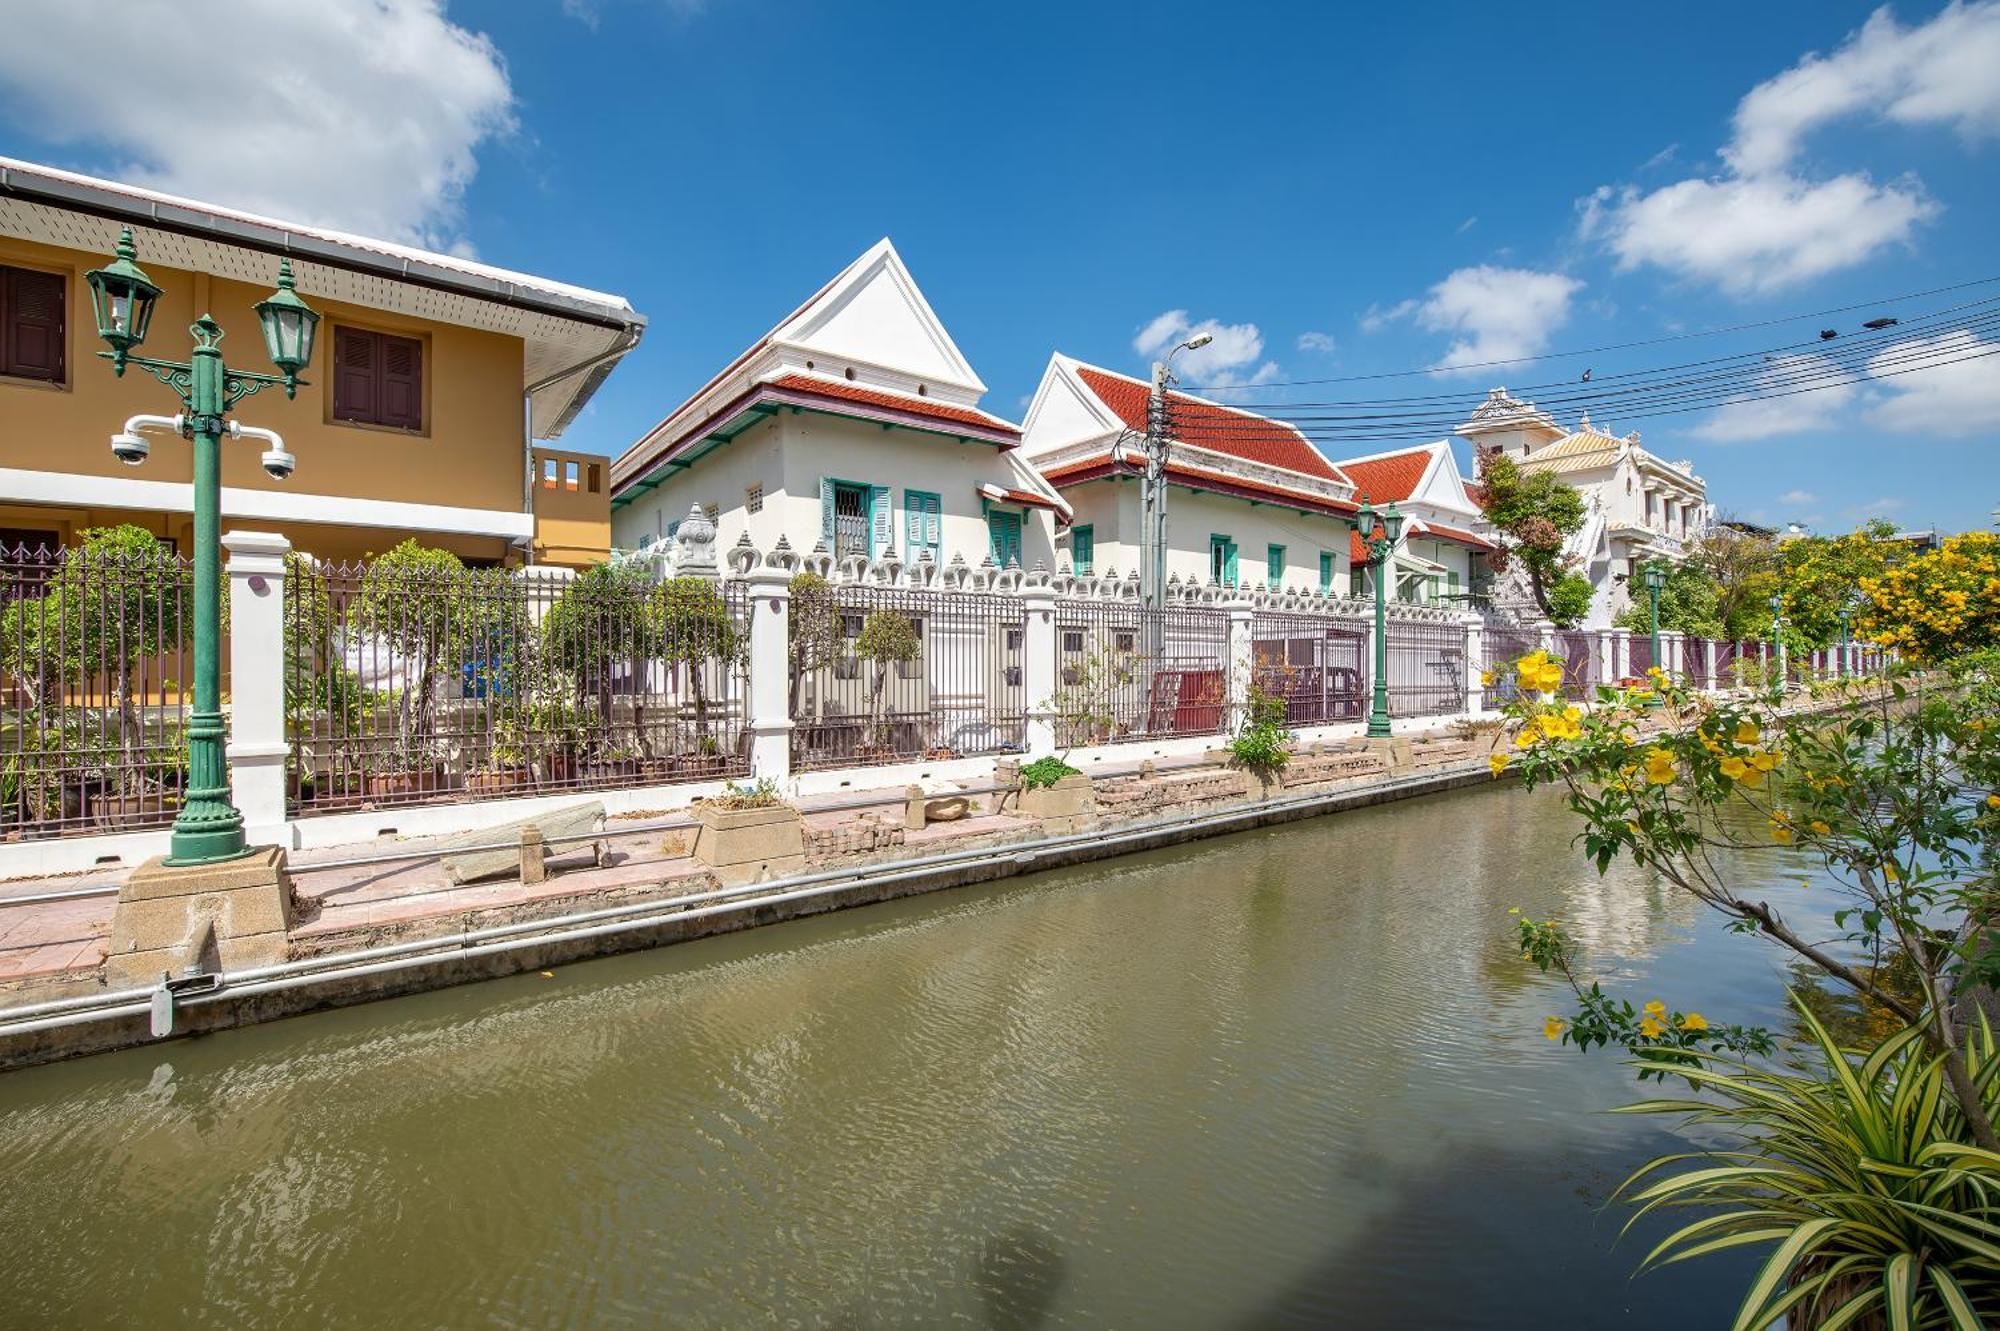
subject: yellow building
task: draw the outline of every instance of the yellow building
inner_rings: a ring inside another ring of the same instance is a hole
[[[258,444],[224,441],[223,527],[275,530],[322,559],[357,559],[411,537],[479,562],[584,564],[603,557],[609,544],[608,469],[604,457],[536,447],[532,441],[557,438],[644,330],[644,319],[622,298],[407,247],[266,219],[129,186],[0,157],[0,545],[68,543],[81,528],[129,521],[184,550],[191,544],[191,449],[160,433],[144,466],[128,467],[113,456],[108,439],[134,414],[174,414],[172,394],[139,368],[114,378],[96,333],[84,272],[109,260],[121,225],[134,229],[141,265],[163,289],[143,354],[184,360],[188,325],[206,311],[224,327],[224,357],[238,369],[270,372],[253,306],[273,289],[281,257],[290,259],[300,292],[323,316],[314,356],[294,401],[271,388],[243,400],[232,413],[244,423],[278,431],[298,462],[289,480],[265,475]]]

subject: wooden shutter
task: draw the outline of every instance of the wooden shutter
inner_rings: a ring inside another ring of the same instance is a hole
[[[339,419],[372,423],[377,420],[376,335],[365,331],[336,326],[334,354],[334,416]]]
[[[64,380],[65,300],[66,280],[62,274],[0,267],[0,374],[60,383]]]
[[[905,489],[906,553],[912,557],[925,546],[925,496],[919,492]]]
[[[872,529],[870,557],[879,557],[893,546],[893,513],[890,486],[871,486],[869,509]]]
[[[378,334],[375,339],[381,357],[377,380],[379,424],[412,430],[422,429],[422,344],[419,340]]]
[[[835,520],[836,514],[835,483],[830,479],[823,478],[819,485],[822,510],[822,522],[821,541],[825,550],[831,553],[835,547]]]

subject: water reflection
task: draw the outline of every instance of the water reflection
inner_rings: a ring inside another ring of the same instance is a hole
[[[1495,787],[609,961],[0,1078],[0,1244],[10,1256],[9,1321],[108,1323],[202,1318],[323,1324],[934,1325],[1677,1327],[1711,1324],[1729,1304],[1731,1266],[1629,1281],[1643,1241],[1618,1246],[1602,1201],[1630,1166],[1672,1142],[1656,1126],[1599,1113],[1633,1094],[1615,1060],[1550,1047],[1538,1027],[1563,996],[1517,957],[1505,930],[1509,905],[1577,921],[1599,968],[1728,1020],[1773,1021],[1786,977],[1770,955],[1720,932],[1637,873],[1599,877],[1570,850],[1568,821],[1553,799]]]

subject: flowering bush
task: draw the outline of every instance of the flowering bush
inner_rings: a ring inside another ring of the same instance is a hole
[[[1900,650],[1913,661],[1941,664],[1960,654],[2000,644],[2000,536],[1983,532],[1969,532],[1944,540],[1937,550],[1913,558],[1859,583],[1866,599],[1856,627],[1864,638]]]

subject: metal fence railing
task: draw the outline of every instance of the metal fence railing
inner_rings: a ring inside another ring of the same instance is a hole
[[[1536,627],[1488,623],[1484,626],[1482,670],[1492,676],[1492,683],[1483,687],[1483,706],[1496,709],[1519,695],[1519,680],[1512,666],[1522,657],[1538,650],[1541,645],[1540,632]]]
[[[1390,619],[1386,636],[1387,685],[1389,710],[1392,717],[1413,717],[1454,713],[1465,709],[1467,686],[1467,632],[1464,625]]]
[[[1567,697],[1580,698],[1591,696],[1597,685],[1607,682],[1597,632],[1589,630],[1555,630],[1553,655],[1563,663],[1562,693]]]
[[[289,803],[295,812],[308,815],[352,808],[716,778],[748,772],[748,739],[743,724],[750,607],[744,585],[689,577],[659,580],[638,566],[601,565],[570,578],[536,570],[469,569],[447,559],[330,565],[296,559],[286,585],[285,630]]]
[[[1063,598],[1056,603],[1056,692],[1051,709],[1056,716],[1057,742],[1062,746],[1221,732],[1228,722],[1228,618],[1225,612],[1205,606],[1170,605],[1156,610],[1123,601]]]
[[[1682,639],[1680,668],[1681,682],[1686,686],[1697,689],[1706,689],[1712,687],[1712,677],[1709,664],[1709,640],[1697,637],[1686,637]]]
[[[1633,632],[1628,639],[1627,670],[1626,675],[1643,680],[1655,663],[1650,633]]]
[[[801,770],[1018,751],[1023,747],[1026,709],[1023,666],[1024,615],[1020,599],[995,593],[839,584],[794,599],[792,610],[792,761]]]
[[[183,735],[192,703],[193,574],[188,562],[133,528],[137,539],[58,550],[41,545],[0,548],[0,837],[25,839],[166,827],[179,811],[186,773]]]
[[[1284,701],[1288,725],[1309,725],[1358,720],[1367,713],[1369,683],[1365,661],[1368,625],[1358,618],[1257,611],[1251,621],[1253,687],[1264,696]]]

